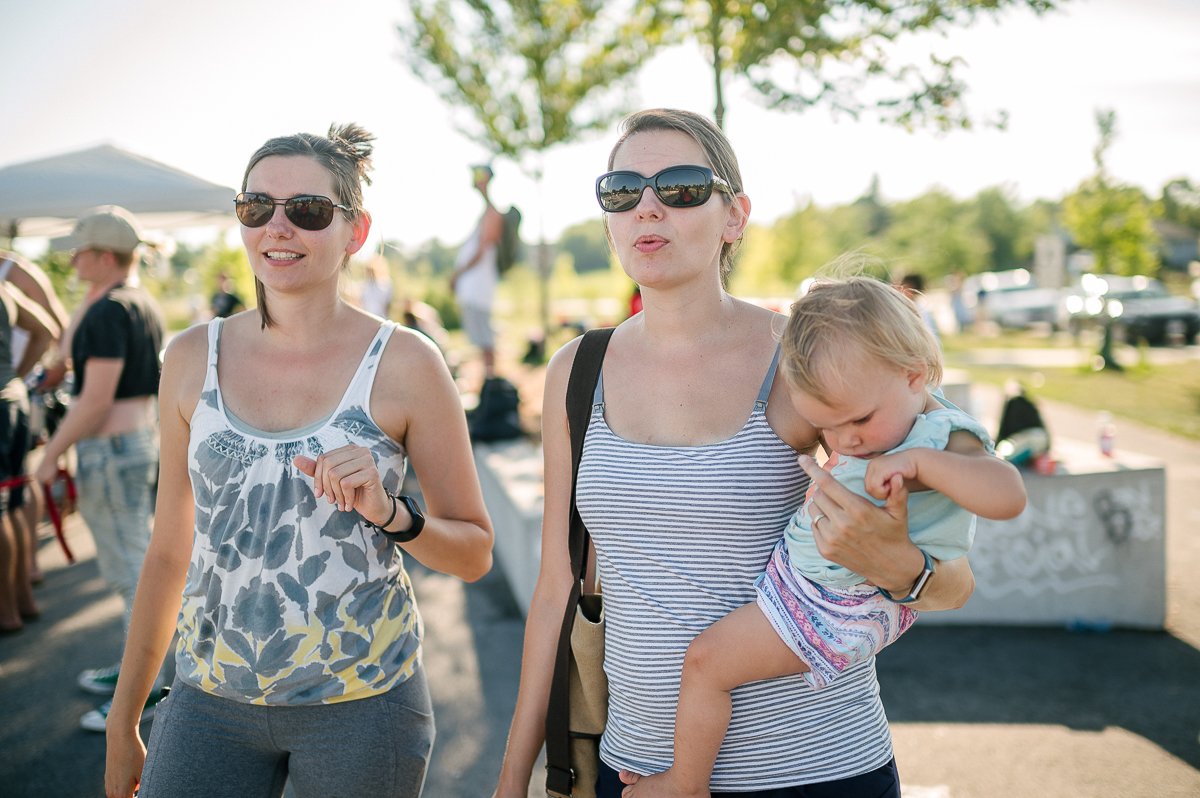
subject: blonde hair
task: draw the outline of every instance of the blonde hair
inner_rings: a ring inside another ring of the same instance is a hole
[[[826,404],[831,404],[831,394],[844,384],[845,369],[858,367],[864,359],[890,364],[900,369],[925,373],[927,387],[935,387],[941,383],[943,367],[940,347],[912,300],[892,286],[865,274],[819,277],[804,295],[794,303],[782,339],[781,367],[790,385]]]
[[[735,195],[744,191],[738,160],[726,135],[716,124],[704,116],[685,110],[660,108],[643,110],[629,115],[621,123],[620,136],[610,151],[607,168],[612,171],[618,150],[631,137],[639,133],[659,131],[674,131],[686,135],[699,145],[715,175],[726,180]],[[741,242],[740,237],[736,242],[723,242],[720,257],[720,271],[723,285],[732,270],[737,250]],[[713,192],[727,204],[733,200],[723,192]],[[607,231],[607,214],[604,223]]]

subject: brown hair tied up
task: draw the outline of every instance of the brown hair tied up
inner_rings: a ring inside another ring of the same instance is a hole
[[[330,124],[327,136],[303,133],[273,138],[264,143],[251,157],[244,172],[241,190],[246,191],[249,174],[260,161],[271,156],[300,156],[309,157],[328,170],[333,179],[336,194],[334,201],[351,209],[343,212],[348,220],[355,221],[362,211],[362,188],[364,183],[370,184],[369,172],[373,167],[371,159],[375,137],[357,123]],[[263,329],[273,324],[266,302],[265,291],[260,281],[256,278],[256,296]]]

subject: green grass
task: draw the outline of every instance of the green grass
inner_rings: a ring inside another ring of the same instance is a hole
[[[1033,397],[1065,403],[1089,410],[1104,411],[1193,440],[1200,440],[1200,363],[1194,360],[1176,365],[1150,365],[1145,356],[1123,372],[1095,372],[1083,365],[1066,368],[1026,368],[1018,366],[992,366],[972,364],[965,354],[979,349],[1033,349],[1080,350],[1080,364],[1089,360],[1086,353],[1096,353],[1099,343],[1097,332],[1091,331],[1077,341],[1065,333],[1005,330],[993,335],[948,335],[943,338],[947,366],[967,371],[973,381],[999,385],[1015,379],[1027,385]],[[502,336],[501,354],[506,360],[520,357],[526,335],[537,328],[536,299],[536,277],[523,274],[502,283],[501,298],[508,312],[499,319]],[[601,301],[616,302],[623,309],[629,282],[620,274],[603,272],[574,277],[570,290],[556,288],[551,297],[557,302],[565,297],[585,298],[592,321],[604,321]],[[547,348],[548,355],[573,335],[556,329]],[[555,313],[552,318],[557,322],[561,314]]]
[[[1014,379],[1026,385],[1034,398],[1042,398],[1098,411],[1104,411],[1193,440],[1200,440],[1200,364],[1194,361],[1171,365],[1152,365],[1142,362],[1123,371],[1094,371],[1088,368],[1025,368],[1018,366],[983,366],[957,361],[953,352],[947,352],[947,365],[968,371],[973,381],[1001,385]]]

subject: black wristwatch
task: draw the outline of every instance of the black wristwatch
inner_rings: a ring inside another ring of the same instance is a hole
[[[884,589],[879,588],[879,592],[887,599],[896,603],[905,604],[912,603],[918,600],[930,578],[935,572],[934,564],[930,555],[922,550],[922,554],[924,558],[924,566],[921,573],[906,596],[899,598],[895,598]]]
[[[397,496],[386,492],[392,503],[392,511],[388,519],[380,525],[364,519],[366,525],[380,532],[393,542],[398,543],[407,543],[417,538],[423,529],[425,522],[425,517],[414,499],[406,495]],[[409,529],[400,531],[390,531],[385,528],[395,519],[398,507],[398,503],[402,503],[410,514],[412,521]]]

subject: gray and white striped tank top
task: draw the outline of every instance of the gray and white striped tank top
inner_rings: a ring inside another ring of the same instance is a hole
[[[808,487],[808,479],[796,462],[797,452],[779,438],[767,422],[765,411],[779,356],[777,349],[746,425],[726,441],[699,446],[659,446],[623,440],[610,429],[604,416],[603,380],[597,385],[577,486],[577,504],[596,545],[607,623],[605,669],[609,679],[610,709],[600,755],[609,766],[645,773],[661,772],[672,764],[674,719],[683,657],[691,639],[725,614],[756,599],[753,586]],[[891,740],[878,689],[873,659],[816,693],[799,676],[759,682],[734,689],[732,721],[711,778],[712,790],[744,791],[786,787],[859,775],[886,763],[892,756]]]

